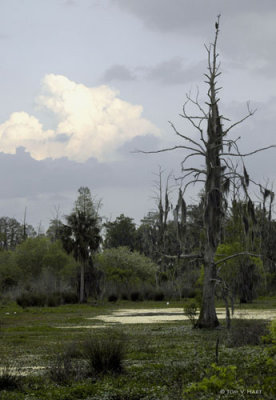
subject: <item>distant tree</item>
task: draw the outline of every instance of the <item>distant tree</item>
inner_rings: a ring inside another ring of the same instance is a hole
[[[93,267],[92,255],[98,250],[101,241],[100,230],[100,220],[98,214],[98,206],[92,199],[90,191],[88,187],[81,187],[78,191],[79,195],[77,199],[73,210],[70,215],[66,216],[66,224],[63,225],[61,239],[64,247],[67,252],[72,254],[80,266],[80,286],[79,299],[82,304],[85,300],[85,271]]]
[[[165,188],[163,184],[163,172],[159,168],[158,179],[155,183],[155,196],[157,207],[155,211],[150,212],[141,220],[141,224],[137,230],[136,241],[136,249],[148,256],[155,262],[158,263],[160,271],[165,272],[169,264],[171,264],[169,255],[179,253],[179,244],[177,241],[178,229],[176,229],[173,223],[169,219],[169,214],[172,209],[169,199],[169,182],[170,176],[167,176]]]
[[[22,272],[15,262],[14,251],[8,250],[3,250],[1,251],[0,252],[0,289],[2,293],[11,289],[12,289],[17,286],[19,282],[22,277]]]
[[[48,251],[50,245],[50,241],[44,237],[37,237],[35,238],[27,238],[24,242],[17,246],[15,253],[15,262],[22,272],[22,281],[30,284],[36,282],[39,278],[45,265],[44,258]]]
[[[158,267],[152,260],[136,251],[132,251],[127,247],[120,247],[116,248],[107,249],[97,255],[96,260],[98,269],[103,272],[102,285],[104,291],[109,283],[110,284],[120,290],[127,292],[143,285],[155,285],[155,278]]]
[[[158,216],[156,212],[149,212],[142,220],[136,232],[136,240],[135,249],[141,253],[152,259],[154,262],[158,262],[160,256],[158,250]]]
[[[66,276],[66,269],[76,268],[74,259],[65,252],[60,241],[52,242],[46,237],[41,236],[33,238],[29,238],[17,246],[14,252],[3,252],[2,259],[0,256],[0,263],[6,259],[7,261],[5,272],[9,271],[11,277],[15,276],[19,277],[17,280],[17,284],[22,284],[31,288],[40,286],[44,290],[60,290],[60,283],[65,273]],[[20,276],[17,272],[20,271]]]
[[[59,218],[55,218],[50,220],[50,223],[46,233],[46,236],[53,242],[58,240],[62,238],[62,228],[63,224],[61,220]]]
[[[35,236],[35,232],[33,227],[31,225],[27,225],[21,224],[14,218],[4,217],[0,217],[0,249],[9,250],[13,250],[19,244],[23,242],[26,238]]]
[[[60,215],[60,210],[59,206],[55,206],[54,208],[55,212],[55,216],[50,221],[49,226],[46,232],[46,236],[53,242],[58,241],[56,240],[61,240],[62,232],[62,228],[63,224]]]
[[[134,222],[132,218],[126,217],[123,213],[112,222],[106,222],[104,225],[106,232],[104,243],[104,248],[115,248],[123,246],[127,246],[130,250],[134,249],[136,237],[136,227]]]

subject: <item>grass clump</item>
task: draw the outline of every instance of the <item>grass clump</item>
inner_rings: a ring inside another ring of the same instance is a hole
[[[110,373],[118,374],[122,372],[123,368],[123,362],[125,355],[125,342],[121,336],[119,336],[115,333],[110,333],[112,334],[101,336],[88,336],[81,344],[77,343],[72,343],[68,345],[61,351],[56,354],[51,361],[49,369],[49,376],[52,381],[60,385],[66,385],[89,378],[95,378],[99,375],[104,375]]]
[[[109,333],[109,335],[104,334],[103,336],[89,336],[84,342],[82,347],[83,349],[83,356],[87,362],[90,374],[96,374],[118,373],[122,372],[123,368],[123,363],[125,356],[125,341],[123,337],[119,336],[115,333]]]
[[[12,367],[8,365],[7,365],[1,370],[0,375],[0,392],[5,390],[6,391],[20,390],[21,388],[22,382],[22,378],[18,375],[16,367]]]
[[[80,354],[80,350],[78,348],[76,343],[72,343],[67,345],[63,350],[59,352],[52,358],[49,369],[49,376],[52,381],[60,385],[67,385],[72,382],[80,380],[86,376],[86,372],[83,363],[77,358]]]

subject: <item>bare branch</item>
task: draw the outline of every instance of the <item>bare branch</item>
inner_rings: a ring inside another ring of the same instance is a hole
[[[178,149],[185,149],[193,151],[199,155],[203,155],[204,157],[204,154],[198,150],[188,146],[180,145],[175,146],[170,148],[168,148],[152,151],[148,151],[136,150],[131,153],[135,153],[150,154],[155,154],[164,152],[171,151]]]
[[[177,135],[190,142],[197,146],[201,149],[203,155],[205,155],[205,151],[203,147],[198,143],[192,139],[184,135],[177,131],[177,130],[174,125],[170,120],[169,122],[170,124],[176,134]],[[190,120],[190,119],[188,116],[187,118]],[[195,124],[192,125],[196,126]]]
[[[225,259],[220,260],[215,263],[216,266],[224,262],[237,257],[245,255],[255,257],[261,258],[263,256],[259,254],[255,254],[250,252],[239,252],[241,253],[236,253],[230,256],[223,258]]]
[[[187,188],[190,184],[194,184],[200,182],[205,183],[205,180],[196,179],[191,181],[189,181],[184,187],[183,192],[184,194]],[[177,178],[180,179],[182,178]]]
[[[198,100],[199,92],[200,91],[197,91],[196,100],[195,100],[188,94],[186,94],[186,97],[188,101],[189,101],[197,107],[198,107],[198,108],[203,115],[204,117],[204,119],[208,119],[208,115],[205,111],[201,106]],[[187,102],[186,103],[187,105]]]
[[[198,153],[198,152],[194,153],[191,153],[187,155],[181,163],[181,168],[183,168],[183,166],[188,159],[193,156],[200,155],[203,155]]]
[[[177,258],[186,259],[203,259],[203,256],[199,254],[181,254],[177,256],[165,255],[164,256],[165,258],[172,259],[179,259]]]
[[[249,156],[257,153],[271,148],[275,148],[276,146],[276,144],[268,146],[266,146],[266,147],[255,150],[249,153],[242,154],[232,153],[221,153],[222,156],[226,156],[243,157]]]
[[[248,114],[240,120],[233,124],[224,131],[224,136],[228,134],[228,132],[236,126],[240,124],[250,117],[254,115],[257,110],[258,109],[252,110],[250,110],[250,105],[251,104],[247,103]]]

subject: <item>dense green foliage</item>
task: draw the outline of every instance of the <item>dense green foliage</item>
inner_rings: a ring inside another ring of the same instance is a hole
[[[146,285],[154,286],[157,270],[157,265],[149,258],[135,251],[131,252],[128,247],[117,247],[119,248],[107,249],[97,255],[96,262],[98,269],[103,272],[102,281],[102,290],[108,292],[113,291],[118,295],[122,293],[130,294],[131,290],[138,289]]]
[[[129,248],[130,250],[134,250],[135,246],[136,238],[136,227],[132,219],[121,214],[120,216],[115,219],[115,221],[110,221],[105,223],[104,226],[106,231],[104,244],[104,248],[115,248],[124,246]]]
[[[137,227],[132,219],[122,214],[113,221],[102,224],[98,213],[99,205],[91,196],[90,189],[81,186],[71,214],[66,217],[64,223],[57,217],[51,221],[46,237],[41,234],[36,236],[30,227],[7,217],[0,219],[0,238],[2,242],[0,254],[0,285],[2,296],[8,294],[14,298],[22,294],[23,304],[39,302],[47,304],[49,300],[38,299],[38,292],[43,296],[45,292],[54,294],[48,303],[55,305],[65,302],[62,295],[70,293],[71,299],[78,297],[80,301],[87,301],[88,297],[101,298],[109,298],[111,302],[121,298],[166,300],[195,297],[200,304],[204,278],[202,259],[204,239],[203,218],[203,200],[201,195],[197,204],[185,205],[181,190],[175,210],[170,205],[167,191],[164,200],[160,200],[157,210],[148,214]],[[216,288],[217,298],[223,299],[227,308],[238,299],[242,302],[250,303],[258,296],[267,292],[274,293],[276,271],[275,234],[275,224],[265,206],[254,205],[249,200],[235,200],[226,207],[221,242],[217,250],[215,261],[219,263]],[[185,258],[185,254],[199,255],[191,258]],[[235,257],[235,253],[251,253]],[[220,261],[229,256],[225,263]]]
[[[47,237],[36,237],[27,239],[16,247],[15,251],[6,251],[4,250],[0,252],[0,284],[3,292],[17,288],[47,291],[53,291],[58,290],[63,286],[68,286],[71,278],[75,274],[76,266],[74,259],[65,252],[60,241],[52,242]]]

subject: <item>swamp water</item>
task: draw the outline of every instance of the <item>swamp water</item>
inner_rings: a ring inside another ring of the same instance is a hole
[[[104,315],[99,315],[95,317],[85,319],[92,322],[101,320],[105,324],[87,325],[75,325],[59,327],[60,328],[75,329],[90,328],[90,329],[107,327],[111,324],[146,324],[163,323],[188,320],[188,317],[185,316],[182,308],[160,308],[156,309],[121,309],[114,311],[110,314]],[[272,320],[276,318],[276,310],[249,310],[244,309],[240,310],[235,310],[234,315],[230,318],[239,319],[259,319]],[[217,315],[220,320],[225,319],[225,308],[217,308]]]

